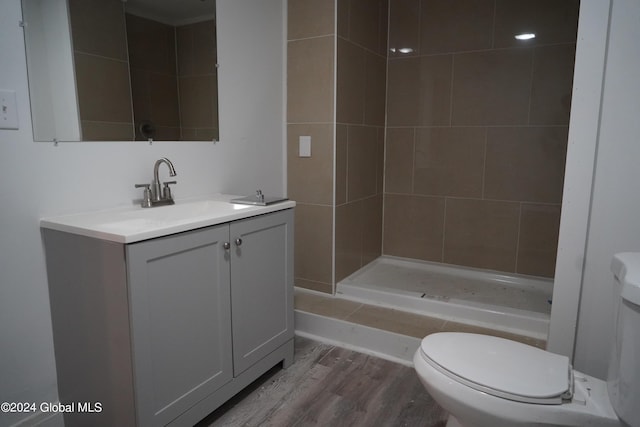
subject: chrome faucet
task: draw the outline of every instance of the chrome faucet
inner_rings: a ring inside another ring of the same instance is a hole
[[[164,186],[161,191],[161,184],[159,178],[159,168],[162,163],[166,164],[169,169],[169,173],[171,177],[176,176],[175,168],[170,160],[163,157],[155,162],[154,169],[154,176],[151,184],[135,184],[136,188],[141,187],[145,187],[143,199],[141,203],[142,207],[149,207],[174,204],[174,202],[169,185],[178,183],[176,181],[171,181],[163,182]]]
[[[174,204],[170,193],[169,184],[177,182],[173,181],[165,182],[164,185],[165,190],[169,192],[168,197],[165,197],[161,192],[159,177],[159,166],[164,162],[168,167],[170,176],[172,177],[176,176],[175,168],[172,163],[169,159],[163,157],[155,162],[154,169],[154,179],[152,183],[151,193],[153,202],[159,202],[165,200],[171,200],[170,204]]]

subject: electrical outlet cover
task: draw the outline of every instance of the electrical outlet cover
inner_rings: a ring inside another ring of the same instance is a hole
[[[311,157],[311,136],[300,136],[299,139],[299,157]]]

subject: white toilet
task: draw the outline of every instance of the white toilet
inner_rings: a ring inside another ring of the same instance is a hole
[[[485,335],[461,333],[435,333],[424,338],[414,357],[414,365],[421,381],[433,398],[450,413],[447,427],[575,426],[586,427],[626,426],[640,427],[640,253],[623,253],[615,256],[612,262],[612,270],[615,276],[616,314],[614,345],[609,363],[608,382],[574,371],[568,358],[513,341]]]

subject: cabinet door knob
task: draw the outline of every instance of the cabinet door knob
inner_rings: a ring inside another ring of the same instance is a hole
[[[236,238],[235,243],[238,247],[239,246],[242,244],[242,239],[240,238]]]
[[[225,250],[229,250],[230,248],[230,242],[225,242],[223,243],[223,247]]]

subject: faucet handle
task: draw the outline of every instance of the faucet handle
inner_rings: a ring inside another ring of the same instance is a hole
[[[177,181],[166,181],[168,182],[163,182],[164,187],[163,188],[163,199],[168,200],[172,200],[172,196],[170,187],[168,186],[172,184],[177,184]]]
[[[147,208],[152,206],[150,184],[135,184],[135,188],[139,188],[144,187],[144,195],[142,200],[141,205],[143,208]]]

